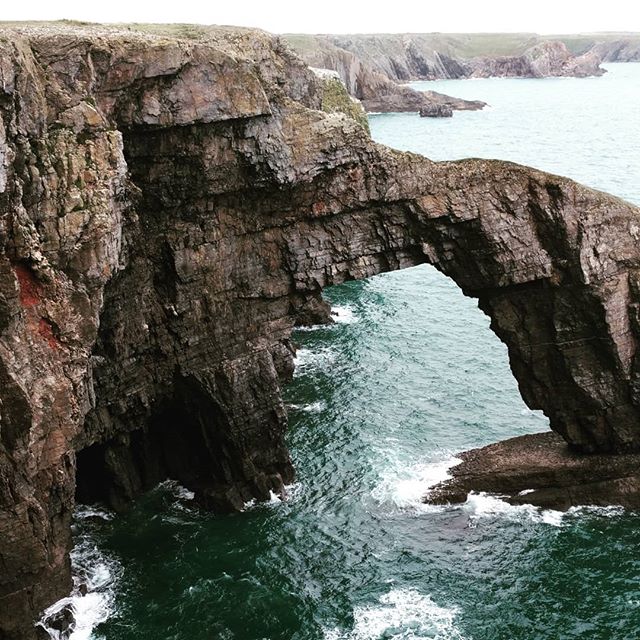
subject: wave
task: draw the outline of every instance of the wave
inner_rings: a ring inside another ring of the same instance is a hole
[[[546,509],[529,504],[514,505],[507,502],[497,495],[488,494],[483,492],[470,492],[466,501],[462,506],[463,510],[470,514],[473,524],[484,518],[493,518],[498,517],[513,521],[526,521],[548,525],[556,527],[561,527],[570,523],[576,518],[589,517],[618,517],[627,513],[622,506],[608,506],[604,507],[587,505],[572,507],[565,511]],[[524,490],[519,495],[526,495],[530,490]]]
[[[336,353],[332,350],[327,348],[321,349],[298,348],[294,359],[295,371],[294,375],[298,375],[309,370],[326,368],[333,364],[336,358]]]
[[[561,526],[566,512],[549,509],[544,509],[529,504],[513,505],[496,496],[482,492],[470,492],[465,503],[462,505],[462,509],[471,515],[472,524],[483,518],[498,516],[513,521],[527,520],[532,522],[541,523],[557,527]]]
[[[87,529],[81,533],[78,540],[70,554],[73,574],[73,588],[70,596],[63,598],[46,609],[37,625],[43,629],[52,640],[89,640],[95,628],[114,615],[116,608],[115,600],[116,586],[122,572],[122,567],[118,560],[98,548],[91,530]],[[82,522],[95,518],[109,520],[113,518],[113,514],[94,507],[80,505],[73,516],[79,528],[88,527],[88,523]]]
[[[351,305],[336,305],[331,307],[330,315],[334,322],[329,324],[318,324],[296,327],[295,332],[306,332],[331,329],[337,325],[344,324],[352,324],[358,322],[359,319]]]
[[[318,413],[323,411],[327,408],[326,402],[322,401],[317,401],[312,403],[306,404],[298,404],[288,403],[288,408],[305,412],[312,413]]]
[[[408,640],[414,638],[430,638],[434,640],[464,640],[463,636],[454,624],[459,609],[442,607],[433,602],[429,595],[423,595],[412,589],[395,589],[380,597],[377,605],[357,607],[353,610],[354,625],[352,630],[344,632],[338,629],[325,630],[325,640],[369,640],[384,639]]]
[[[181,485],[177,481],[171,480],[165,480],[157,485],[156,489],[164,490],[171,494],[177,501],[190,501],[194,500],[195,496],[194,492]]]
[[[409,465],[399,462],[381,474],[381,480],[370,494],[379,505],[388,506],[400,510],[410,510],[418,512],[430,512],[443,508],[439,506],[425,504],[424,499],[430,488],[450,478],[449,470],[461,461],[453,456],[443,460],[427,463],[420,463]]]
[[[358,318],[354,311],[353,307],[346,305],[339,305],[331,307],[331,315],[335,322],[339,324],[350,324],[358,322]]]
[[[284,486],[284,495],[280,495],[270,490],[270,497],[268,501],[259,502],[255,499],[245,502],[242,510],[245,511],[256,508],[267,507],[276,507],[284,503],[290,503],[299,498],[303,491],[303,486],[301,482],[297,482]]]
[[[458,510],[469,515],[471,526],[477,525],[484,519],[504,519],[512,522],[525,521],[557,527],[563,526],[577,517],[617,517],[626,513],[623,507],[617,506],[598,507],[594,506],[586,506],[572,507],[566,511],[546,509],[530,504],[511,504],[498,495],[481,492],[470,492],[464,503],[440,505],[425,504],[424,500],[429,494],[430,489],[451,477],[449,470],[461,461],[453,456],[442,460],[428,463],[407,464],[400,461],[389,464],[389,468],[381,473],[380,480],[370,494],[379,507],[404,513],[412,512],[418,515],[437,512]],[[534,490],[523,490],[519,495],[524,496]]]

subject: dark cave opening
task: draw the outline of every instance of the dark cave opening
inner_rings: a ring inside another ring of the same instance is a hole
[[[125,510],[136,497],[165,480],[175,480],[189,489],[206,494],[210,502],[224,502],[224,491],[241,473],[236,461],[242,459],[225,436],[228,431],[224,414],[210,392],[194,377],[181,377],[174,386],[172,395],[157,403],[145,427],[87,447],[77,452],[76,501],[85,504],[101,503],[117,511]]]

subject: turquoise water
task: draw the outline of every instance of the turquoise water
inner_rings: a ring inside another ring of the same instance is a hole
[[[291,424],[289,442],[299,475],[286,500],[251,506],[242,514],[216,517],[193,508],[188,492],[166,483],[141,500],[131,513],[116,519],[101,511],[78,510],[75,566],[92,580],[93,593],[75,598],[82,626],[73,639],[88,638],[95,622],[106,619],[92,635],[107,640],[362,640],[428,638],[443,640],[631,639],[640,637],[640,517],[614,509],[584,509],[563,514],[526,507],[510,507],[495,498],[478,495],[455,507],[431,507],[420,504],[426,486],[443,477],[455,451],[547,428],[547,419],[524,406],[509,370],[505,348],[490,331],[488,320],[450,281],[426,266],[329,289],[326,294],[338,314],[334,326],[297,332],[299,350],[296,377],[286,390]],[[640,65],[608,65],[612,72],[602,79],[487,80],[428,83],[434,89],[491,103],[487,112],[457,113],[452,120],[421,119],[411,114],[371,116],[372,135],[379,141],[440,159],[474,156],[507,158],[570,176],[640,203]]]

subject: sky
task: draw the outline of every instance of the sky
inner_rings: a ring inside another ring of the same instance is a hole
[[[635,0],[491,0],[396,0],[363,2],[351,0],[317,0],[313,2],[301,0],[158,0],[151,2],[147,0],[29,0],[22,2],[4,0],[0,9],[0,20],[50,20],[63,18],[99,22],[179,22],[234,25],[258,27],[277,33],[363,33],[434,32],[507,32],[570,33],[597,31],[640,31],[640,4]]]

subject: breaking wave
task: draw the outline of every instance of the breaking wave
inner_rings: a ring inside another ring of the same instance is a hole
[[[89,640],[95,628],[114,614],[116,609],[115,602],[116,585],[123,569],[117,559],[98,548],[90,522],[93,519],[110,520],[114,517],[112,513],[89,506],[80,505],[76,510],[74,517],[76,527],[82,530],[70,555],[73,575],[73,588],[70,596],[63,598],[46,609],[37,625],[44,629],[52,640]]]
[[[353,612],[354,622],[353,629],[345,632],[335,629],[325,631],[325,640],[374,640],[383,639],[408,640],[414,638],[430,638],[434,640],[465,640],[454,624],[458,612],[456,608],[442,607],[433,602],[429,595],[423,595],[412,589],[396,589],[380,597],[377,605],[356,607]]]

